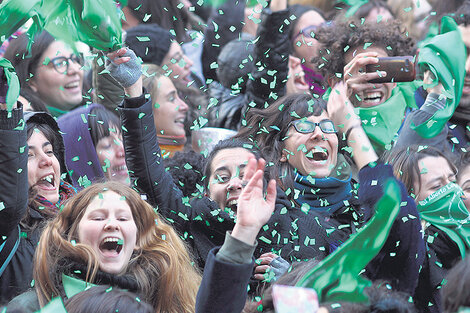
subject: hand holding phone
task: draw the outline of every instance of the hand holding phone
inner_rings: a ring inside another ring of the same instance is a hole
[[[385,71],[387,75],[368,81],[371,83],[377,83],[400,82],[407,82],[415,80],[416,75],[414,59],[412,56],[399,56],[395,57],[378,57],[378,63],[374,64],[370,64],[366,65],[366,72],[370,73],[380,71],[380,72]]]

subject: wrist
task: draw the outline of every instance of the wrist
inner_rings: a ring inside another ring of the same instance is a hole
[[[245,243],[250,245],[254,245],[256,241],[256,238],[261,227],[246,226],[242,226],[237,223],[234,227],[232,231],[231,236]]]

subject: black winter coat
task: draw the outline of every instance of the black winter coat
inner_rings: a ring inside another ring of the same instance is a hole
[[[165,169],[161,156],[157,140],[153,117],[151,100],[146,101],[144,95],[138,98],[126,99],[119,110],[124,131],[123,136],[127,167],[135,185],[148,196],[148,201],[157,208],[159,213],[172,223],[179,233],[191,246],[201,268],[203,268],[210,249],[223,244],[226,231],[232,230],[235,224],[234,217],[219,209],[218,204],[207,197],[190,199],[184,198],[179,188],[175,185],[171,176]],[[278,195],[274,214],[265,227],[258,235],[259,244],[255,253],[256,258],[263,253],[274,250],[287,260],[304,259],[322,259],[329,254],[329,239],[324,228],[316,221],[318,216],[315,212],[311,212],[307,215],[291,205],[284,193],[278,187]]]

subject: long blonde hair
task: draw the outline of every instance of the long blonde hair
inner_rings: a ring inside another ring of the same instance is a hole
[[[78,238],[78,226],[89,203],[99,194],[106,191],[113,191],[124,197],[131,210],[137,229],[137,238],[136,249],[130,261],[125,274],[133,276],[137,282],[140,293],[144,296],[144,300],[153,306],[156,312],[194,312],[196,295],[200,282],[200,274],[193,266],[187,248],[174,229],[163,221],[150,205],[140,198],[139,194],[123,184],[109,181],[104,183],[95,184],[83,190],[68,201],[56,218],[49,222],[41,237],[39,245],[36,250],[34,266],[34,276],[39,303],[43,306],[53,298],[60,295],[59,288],[61,284],[59,262],[62,258],[70,258],[86,263],[87,267],[86,281],[93,283],[99,268],[98,259],[91,247],[85,244],[80,244]]]

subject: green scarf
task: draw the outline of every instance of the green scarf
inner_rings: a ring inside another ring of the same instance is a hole
[[[335,301],[367,302],[367,298],[363,293],[363,289],[371,285],[370,281],[360,276],[360,274],[365,267],[379,252],[386,241],[393,223],[400,210],[401,195],[398,183],[394,179],[390,179],[385,183],[384,194],[377,203],[375,214],[365,226],[357,233],[353,235],[339,248],[332,254],[323,260],[300,280],[296,286],[312,288],[316,290],[318,294],[320,302]]]
[[[61,40],[73,47],[76,41],[80,41],[98,49],[111,51],[116,50],[122,46],[122,28],[118,11],[115,4],[112,0],[4,0],[0,6],[0,44],[7,39],[19,28],[32,18],[33,24],[28,31],[30,38],[34,38],[34,35],[44,29],[56,38]]]
[[[465,257],[466,250],[470,248],[470,215],[461,198],[463,193],[461,188],[455,183],[449,183],[449,184],[439,189],[424,200],[419,202],[417,208],[422,219],[441,230],[455,242],[459,248],[462,258]]]
[[[414,97],[414,93],[420,84],[419,82],[411,82],[409,83],[398,83],[396,87],[393,88],[391,96],[388,100],[381,104],[373,107],[365,108],[358,108],[358,114],[361,119],[364,130],[371,141],[375,151],[380,155],[386,150],[390,150],[393,141],[398,134],[397,134],[403,122],[405,115],[406,108],[417,108]]]
[[[55,107],[49,106],[47,106],[47,108],[49,111],[49,112],[53,117],[58,118],[68,112],[69,111],[62,110]]]
[[[424,138],[431,138],[440,133],[448,121],[452,116],[460,100],[464,83],[465,73],[466,49],[456,23],[450,16],[444,16],[441,21],[441,34],[428,39],[422,45],[418,59],[418,65],[424,70],[429,69],[442,85],[444,89],[443,94],[447,97],[446,106],[442,109],[437,111],[430,119],[419,125],[411,125],[413,129]]]

